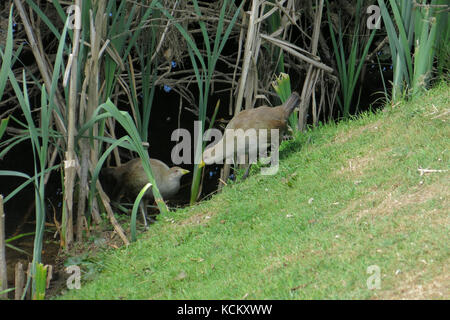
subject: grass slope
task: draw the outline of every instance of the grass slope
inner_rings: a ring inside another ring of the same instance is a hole
[[[385,112],[363,115],[351,121],[327,125],[301,135],[282,146],[280,170],[276,176],[261,176],[256,169],[247,181],[228,186],[211,200],[164,216],[132,245],[103,253],[97,262],[101,269],[93,281],[82,282],[82,289],[67,291],[62,299],[317,299],[449,298],[449,172],[434,172],[421,175],[417,168],[449,170],[449,86],[444,83],[411,102],[399,104]],[[368,266],[377,265],[381,273],[381,289],[367,290]]]

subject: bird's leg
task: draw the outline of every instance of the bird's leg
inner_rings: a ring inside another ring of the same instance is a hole
[[[252,162],[250,160],[249,154],[245,154],[245,158],[243,163],[239,162],[240,163],[239,167],[240,169],[244,167],[245,166],[246,168],[245,172],[242,178],[242,180],[244,180],[248,177],[250,170],[250,169]]]
[[[147,217],[148,222],[151,223],[155,223],[156,221],[156,215],[157,215],[159,214],[154,214],[154,215]],[[157,207],[157,204],[156,199],[153,203],[153,206],[156,207]]]
[[[249,163],[245,172],[243,176],[242,180],[244,180],[248,177],[252,163]]]
[[[145,230],[146,230],[150,229],[148,228],[147,219],[146,208],[147,210],[146,206],[146,202],[145,200],[141,200],[140,204],[139,204],[143,218],[144,222]]]

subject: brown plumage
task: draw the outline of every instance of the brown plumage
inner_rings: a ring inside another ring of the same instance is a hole
[[[103,177],[111,178],[113,185],[111,199],[118,202],[123,197],[128,197],[131,201],[135,199],[143,187],[149,182],[140,158],[135,158],[120,166],[116,167],[104,168],[101,173]],[[180,183],[181,177],[190,172],[177,166],[170,168],[160,160],[154,159],[150,159],[150,165],[158,188],[163,199],[166,200],[176,195],[180,188]],[[146,225],[146,212],[147,204],[155,201],[151,186],[146,192],[140,204],[141,209]]]
[[[257,150],[259,144],[249,144],[247,140],[245,144],[238,144],[237,141],[244,138],[244,132],[250,129],[254,129],[256,133],[256,137],[259,137],[260,129],[265,129],[267,133],[267,137],[266,141],[258,141],[261,148],[267,149],[271,144],[271,129],[277,129],[279,134],[280,140],[287,129],[288,119],[293,110],[298,104],[300,100],[299,94],[294,91],[284,104],[274,107],[263,106],[256,108],[243,111],[233,118],[226,127],[224,135],[221,140],[213,146],[206,149],[203,153],[203,160],[206,164],[219,163],[224,160],[232,160],[233,162],[236,155],[254,154],[265,150]],[[248,168],[245,176],[248,175]],[[240,133],[238,129],[243,129]]]

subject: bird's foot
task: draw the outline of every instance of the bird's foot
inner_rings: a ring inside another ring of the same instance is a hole
[[[156,218],[157,217],[148,216],[146,220],[148,225],[153,224],[157,221]]]
[[[156,219],[152,217],[146,217],[146,219],[144,221],[144,230],[147,231],[149,230],[149,227],[150,225],[155,223],[156,221]]]

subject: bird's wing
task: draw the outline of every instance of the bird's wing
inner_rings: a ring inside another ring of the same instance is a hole
[[[151,165],[153,169],[153,167],[162,168],[160,169],[167,170],[167,172],[170,168],[163,162],[157,159],[150,158],[150,165]]]
[[[156,182],[159,183],[163,180],[164,175],[168,172],[170,168],[163,162],[159,160],[150,158],[150,163]]]
[[[231,120],[226,129],[241,129],[245,130],[252,129],[281,129],[285,128],[287,124],[284,118],[284,113],[281,107],[277,107],[273,108],[273,107],[262,106],[257,108],[243,111]]]

